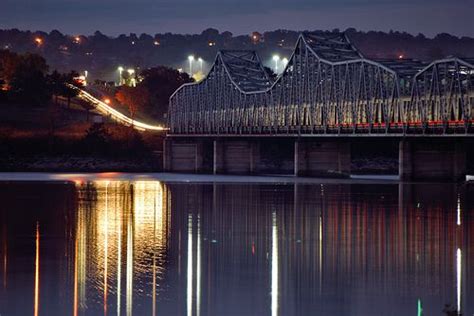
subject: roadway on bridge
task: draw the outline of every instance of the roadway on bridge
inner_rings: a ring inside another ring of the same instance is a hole
[[[126,115],[120,112],[101,100],[97,98],[90,93],[84,90],[73,85],[70,85],[71,88],[78,91],[78,98],[94,106],[95,109],[101,114],[108,117],[121,124],[132,127],[138,130],[143,131],[165,131],[168,129],[161,125],[148,124],[138,120],[133,119]]]

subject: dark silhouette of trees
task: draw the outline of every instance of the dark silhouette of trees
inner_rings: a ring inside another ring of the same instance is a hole
[[[7,50],[0,50],[0,78],[3,82],[4,88],[5,90],[9,90],[10,84],[12,80],[20,60],[19,56],[15,53],[11,52]]]
[[[48,74],[49,67],[44,58],[36,54],[27,53],[25,54],[19,54],[4,50],[0,52],[0,88],[7,99],[13,102],[22,103],[32,105],[46,105],[53,95],[57,106],[58,97],[61,96],[67,99],[69,108],[71,99],[77,95],[77,91],[69,86],[75,84],[74,78],[79,75],[74,71],[64,74],[60,73],[56,70]]]
[[[168,106],[169,98],[175,90],[185,83],[189,83],[195,81],[186,73],[181,73],[174,69],[163,66],[159,66],[145,70],[141,73],[143,80],[139,85],[139,87],[144,87],[148,92],[150,99],[149,104],[153,106],[153,112],[158,119],[164,119],[164,115],[168,110]]]
[[[46,78],[48,67],[44,58],[36,54],[27,53],[24,55],[17,55],[18,61],[11,79],[10,84],[9,93],[18,101],[22,103],[27,103],[33,105],[43,105],[49,101],[51,97],[51,95]]]
[[[141,86],[133,87],[123,86],[118,89],[115,96],[118,101],[123,105],[127,107],[129,114],[130,118],[134,120],[137,111],[147,108],[150,101],[150,97],[148,91],[145,87]]]
[[[246,49],[257,50],[263,63],[270,66],[272,55],[278,54],[282,57],[290,57],[299,32],[288,30],[278,30],[261,33],[257,42],[252,39],[252,34],[234,36],[229,32],[210,28],[199,34],[181,34],[159,33],[152,36],[147,34],[122,34],[117,37],[110,37],[98,31],[91,35],[67,35],[55,30],[49,33],[12,30],[0,30],[0,48],[5,48],[18,53],[32,52],[39,53],[46,59],[51,68],[66,73],[73,69],[89,71],[91,80],[100,79],[107,81],[117,80],[117,66],[132,67],[138,70],[163,65],[170,67],[188,69],[187,57],[191,54],[203,58],[205,67],[211,64],[218,49]],[[427,61],[452,55],[469,57],[474,56],[474,37],[459,37],[444,33],[433,37],[427,37],[422,34],[411,34],[395,31],[387,32],[371,31],[365,32],[350,28],[344,31],[365,56],[379,58],[395,58],[402,55],[406,58],[414,58]],[[43,40],[41,46],[34,42],[37,36]],[[339,31],[335,29],[327,32]]]
[[[56,105],[58,104],[58,97],[61,96],[67,99],[67,107],[70,107],[71,98],[77,96],[78,91],[69,86],[75,84],[74,78],[78,76],[78,73],[72,71],[66,74],[62,74],[55,70],[49,75],[47,79],[50,87],[51,92],[54,96]]]
[[[156,67],[144,70],[140,75],[142,81],[135,87],[123,86],[118,89],[115,96],[120,103],[128,108],[129,114],[133,119],[138,111],[143,111],[151,115],[158,120],[163,121],[168,110],[168,106],[169,98],[175,90],[183,84],[195,81],[186,73],[181,73],[174,69],[162,66]]]

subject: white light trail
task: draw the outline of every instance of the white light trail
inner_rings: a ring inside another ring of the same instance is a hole
[[[95,106],[96,110],[98,110],[101,114],[109,116],[114,120],[124,125],[131,126],[136,129],[142,131],[164,131],[169,129],[159,125],[152,125],[141,122],[133,119],[116,110],[104,102],[98,99],[87,92],[72,85],[69,85],[69,87],[78,91],[79,91],[78,98],[79,98]]]

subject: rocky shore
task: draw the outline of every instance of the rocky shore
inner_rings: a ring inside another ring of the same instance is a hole
[[[44,156],[28,157],[4,157],[0,158],[0,172],[109,172],[113,171],[122,172],[157,172],[161,171],[161,160],[158,156],[157,159],[123,158],[108,158],[86,157],[69,156],[51,157]]]
[[[25,157],[5,156],[0,158],[0,172],[113,172],[162,172],[162,163],[161,156],[159,154],[152,158],[111,158],[79,156],[37,156]],[[379,158],[358,158],[353,160],[351,167],[353,174],[375,174],[379,175],[388,174],[398,174],[398,160],[391,158],[381,157]]]

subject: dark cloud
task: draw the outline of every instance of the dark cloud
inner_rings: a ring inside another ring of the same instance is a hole
[[[310,29],[344,28],[352,26],[361,29],[387,30],[392,29],[407,31],[414,33],[421,32],[431,35],[441,32],[449,32],[459,35],[474,36],[474,20],[471,16],[474,0],[402,0],[398,1],[388,0],[211,0],[177,0],[173,1],[155,0],[80,0],[2,0],[0,15],[0,28],[40,29],[45,30],[57,29],[70,33],[90,33],[98,29],[109,34],[115,34],[133,32],[173,32],[196,33],[207,27],[216,27],[222,30],[229,30],[235,33],[247,33],[252,30],[268,30],[277,28]]]

